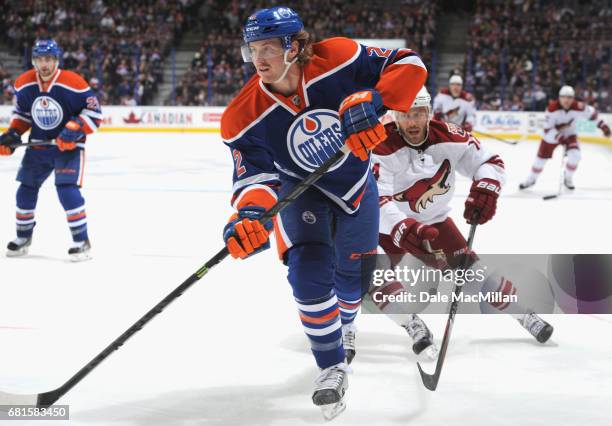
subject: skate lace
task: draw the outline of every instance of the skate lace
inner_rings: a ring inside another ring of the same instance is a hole
[[[343,345],[345,349],[355,349],[356,330],[353,325],[349,325],[347,326],[343,326],[342,330],[343,334]]]
[[[409,335],[414,341],[417,341],[428,336],[428,330],[424,322],[419,318],[415,316],[405,325]]]
[[[544,327],[544,321],[540,318],[534,313],[530,313],[525,315],[523,322],[525,328],[535,335]]]
[[[345,363],[341,363],[322,370],[320,374],[315,381],[316,386],[316,390],[325,389],[340,389],[345,375],[349,371],[349,367]]]

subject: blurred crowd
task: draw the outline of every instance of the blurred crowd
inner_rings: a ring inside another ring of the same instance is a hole
[[[300,15],[313,40],[317,41],[334,36],[344,36],[356,38],[388,38],[406,40],[406,46],[417,51],[426,63],[431,61],[433,50],[435,31],[436,1],[416,0],[374,0],[357,4],[341,0],[291,0],[279,2],[263,1],[247,2],[239,0],[223,1],[207,0],[201,11],[201,22],[206,22],[206,26],[202,28],[207,37],[194,56],[191,66],[178,85],[174,98],[169,99],[169,103],[177,105],[226,105],[253,73],[252,66],[243,63],[240,51],[242,27],[249,15],[255,10],[278,3],[294,8]]]
[[[345,36],[362,39],[381,38],[401,39],[420,54],[429,69],[435,71],[435,49],[436,17],[444,13],[460,13],[471,18],[466,62],[452,72],[464,75],[466,88],[474,93],[480,109],[526,110],[542,110],[563,84],[573,85],[578,96],[603,111],[612,111],[610,68],[612,64],[612,7],[609,0],[476,0],[463,6],[444,0],[374,0],[352,3],[345,0],[134,0],[127,2],[116,0],[6,0],[0,36],[11,52],[22,57],[24,66],[29,66],[29,50],[36,38],[54,37],[63,49],[63,67],[83,74],[104,104],[129,105],[151,105],[164,76],[163,68],[171,48],[176,47],[188,28],[201,33],[203,41],[172,94],[163,102],[174,105],[226,105],[253,73],[252,65],[243,63],[240,51],[242,26],[250,13],[259,8],[281,4],[296,8],[315,42],[333,36]],[[1,103],[10,103],[12,98],[11,77],[0,62]]]
[[[524,110],[544,110],[548,99],[556,98],[560,86],[567,84],[574,86],[578,97],[595,106],[601,111],[612,112],[610,69],[612,65],[612,27],[610,23],[612,8],[610,2],[526,0],[505,1],[479,0],[471,23],[466,68],[467,87],[476,95],[479,109]]]
[[[126,2],[119,0],[6,0],[0,32],[4,42],[12,53],[22,56],[25,66],[29,66],[29,51],[35,39],[53,37],[63,49],[63,68],[73,70],[85,76],[103,103],[129,105],[150,104],[163,76],[163,62],[171,47],[176,45],[181,35],[194,21],[194,12],[202,0],[133,0]]]

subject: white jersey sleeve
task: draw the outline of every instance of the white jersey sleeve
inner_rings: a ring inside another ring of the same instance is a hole
[[[386,234],[390,234],[394,226],[401,221],[408,217],[404,214],[393,200],[395,188],[395,178],[397,174],[401,172],[401,167],[395,164],[398,159],[394,156],[374,156],[374,171],[377,181],[379,194],[380,212],[380,221],[379,232]]]
[[[476,138],[470,135],[470,139],[466,146],[463,154],[457,164],[457,171],[462,175],[476,181],[487,178],[494,180],[499,182],[502,188],[505,183],[505,173],[504,164],[499,156],[487,152]]]

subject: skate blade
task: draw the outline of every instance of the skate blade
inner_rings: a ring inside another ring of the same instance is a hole
[[[88,252],[84,253],[70,254],[70,261],[74,263],[82,262],[87,261],[92,259],[91,254]]]
[[[6,253],[6,257],[19,257],[24,256],[28,254],[28,247],[25,247],[18,250],[12,251],[14,250],[7,250]]]
[[[326,421],[330,421],[342,413],[346,408],[346,404],[343,398],[339,402],[332,404],[325,405],[319,406],[321,410],[323,416]]]

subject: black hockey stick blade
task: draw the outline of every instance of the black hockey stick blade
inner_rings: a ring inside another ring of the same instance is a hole
[[[439,374],[428,374],[422,369],[421,365],[417,361],[417,364],[421,377],[423,383],[426,388],[431,391],[435,391],[437,387],[439,376],[440,378]]]
[[[63,394],[63,387],[47,392],[38,394],[17,394],[2,392],[0,390],[0,411],[6,411],[15,406],[22,405],[42,407],[47,407],[53,405]]]
[[[559,194],[550,194],[552,195],[547,195],[542,197],[543,200],[548,200],[555,199],[559,197]]]

